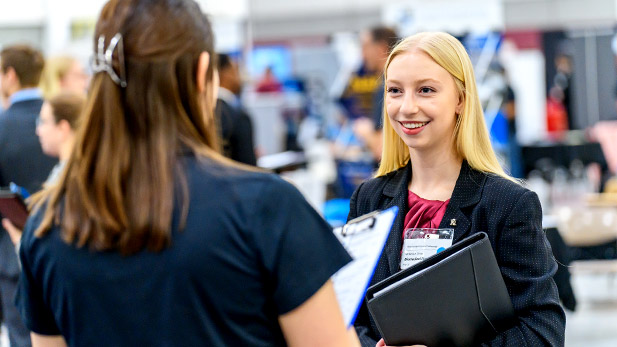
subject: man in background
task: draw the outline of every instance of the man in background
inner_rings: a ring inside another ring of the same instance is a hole
[[[572,94],[572,76],[573,70],[572,59],[569,55],[562,53],[555,58],[555,64],[556,72],[553,83],[553,88],[559,88],[558,92],[561,96],[561,102],[565,110],[567,117],[567,130],[572,130],[576,129],[576,123],[574,120],[571,92]]]
[[[242,88],[242,82],[237,64],[227,54],[219,54],[218,58],[220,85],[215,113],[218,121],[220,134],[222,141],[224,155],[236,161],[250,165],[256,165],[256,158],[253,141],[253,133],[251,120],[247,113],[242,109],[239,96]]]
[[[38,85],[44,64],[43,56],[38,50],[26,45],[7,46],[0,53],[0,92],[8,100],[9,106],[0,116],[0,186],[5,187],[12,182],[32,193],[40,189],[49,172],[57,161],[43,154],[35,131],[36,123],[43,101]],[[3,320],[8,329],[11,347],[31,346],[29,332],[24,325],[13,301],[20,271],[13,245],[7,233],[1,229],[0,236],[0,298]]]
[[[381,155],[382,140],[381,131],[382,123],[384,85],[383,76],[384,66],[390,51],[398,41],[398,37],[393,29],[386,27],[375,27],[361,33],[362,55],[362,66],[351,78],[341,100],[353,122],[353,129],[356,136],[361,139],[376,160],[378,161]]]
[[[8,108],[9,104],[8,98],[7,98],[0,92],[0,113],[1,114],[4,110]],[[2,89],[1,82],[0,80],[0,91],[3,90]]]

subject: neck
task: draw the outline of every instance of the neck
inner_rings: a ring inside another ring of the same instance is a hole
[[[450,198],[459,175],[463,159],[459,157],[454,150],[446,152],[432,153],[423,152],[410,149],[410,154],[412,169],[412,178],[408,188],[417,195],[423,198],[431,200],[439,200],[444,201]]]
[[[69,158],[73,147],[74,141],[74,135],[71,135],[61,146],[59,153],[59,160],[62,161],[67,161]]]
[[[12,95],[13,95],[21,90],[25,89],[26,88],[22,88],[14,86],[10,87],[8,87],[6,91],[5,96],[8,99],[10,99]]]

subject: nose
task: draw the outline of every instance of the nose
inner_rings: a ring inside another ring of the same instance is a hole
[[[403,99],[399,112],[400,112],[406,115],[410,115],[414,114],[418,112],[418,106],[417,101],[413,93],[405,93]]]

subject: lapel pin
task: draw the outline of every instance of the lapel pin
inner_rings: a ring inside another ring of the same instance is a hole
[[[456,226],[456,219],[451,219],[450,222],[450,226]]]

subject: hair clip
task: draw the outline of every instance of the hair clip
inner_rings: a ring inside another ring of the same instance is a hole
[[[94,73],[105,72],[109,75],[112,81],[123,88],[127,87],[124,56],[122,35],[118,32],[110,41],[109,46],[105,50],[105,39],[104,35],[99,36],[97,50],[96,54],[93,57],[91,63],[92,69]],[[113,69],[113,55],[117,48],[117,54],[119,69],[119,74]]]

